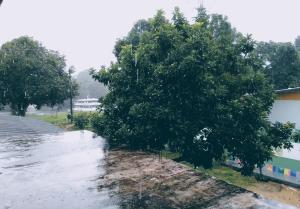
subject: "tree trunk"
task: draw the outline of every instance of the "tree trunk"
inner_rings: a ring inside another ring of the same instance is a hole
[[[262,177],[262,166],[259,166],[260,177]]]
[[[29,105],[27,104],[20,103],[16,105],[15,104],[11,104],[10,106],[12,115],[20,116],[24,117],[26,114],[27,109]]]
[[[242,164],[241,173],[242,175],[247,176],[251,176],[253,173],[254,167],[255,166],[246,162],[243,162]]]

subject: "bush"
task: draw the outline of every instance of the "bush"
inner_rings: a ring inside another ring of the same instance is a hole
[[[81,112],[76,114],[75,114],[73,119],[75,127],[79,129],[83,129],[87,127],[90,123],[90,119],[92,114],[87,112]]]
[[[105,127],[104,125],[104,121],[103,117],[104,117],[102,113],[93,113],[92,115],[91,113],[90,122],[91,126],[94,131],[98,134],[102,135],[103,136],[105,135],[104,131]]]

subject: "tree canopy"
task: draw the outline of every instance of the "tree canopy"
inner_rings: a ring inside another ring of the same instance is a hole
[[[38,109],[43,105],[53,106],[62,103],[65,99],[69,98],[69,91],[70,79],[68,74],[64,70],[66,66],[64,57],[57,52],[49,50],[44,47],[38,42],[28,37],[20,37],[2,45],[0,52],[0,103],[3,105],[9,105],[13,114],[24,116],[29,105],[35,105]],[[72,80],[73,90],[74,88],[73,94],[77,94],[77,85]]]
[[[116,62],[94,74],[94,78],[108,86],[109,92],[103,99],[104,110],[97,125],[99,133],[108,137],[111,144],[116,145],[124,144],[133,149],[148,149],[161,150],[167,148],[182,153],[183,157],[197,166],[211,167],[213,160],[219,160],[225,152],[241,160],[243,168],[243,174],[251,174],[256,163],[260,164],[270,157],[273,149],[279,147],[290,147],[291,143],[289,139],[293,126],[280,126],[269,122],[267,118],[274,100],[274,90],[264,73],[263,60],[254,52],[255,43],[250,36],[244,36],[237,32],[223,15],[207,15],[205,8],[199,8],[194,23],[189,23],[179,9],[175,8],[172,22],[165,17],[163,11],[159,10],[156,15],[148,20],[140,20],[129,33],[127,37],[118,41],[115,48]],[[273,133],[271,138],[269,133]]]

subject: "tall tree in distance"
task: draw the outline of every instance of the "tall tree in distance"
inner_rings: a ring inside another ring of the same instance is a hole
[[[175,7],[173,14],[172,20],[175,26],[178,31],[184,31],[186,26],[188,26],[188,22],[184,16],[182,12],[181,14],[179,7]]]
[[[208,15],[206,10],[205,7],[204,8],[202,4],[201,6],[197,8],[197,14],[195,18],[194,16],[194,18],[196,22],[200,22],[207,23],[207,22],[209,19],[209,15]]]
[[[264,60],[265,72],[269,79],[272,83],[276,89],[283,89],[293,87],[298,87],[300,84],[300,60],[299,55],[294,45],[290,43],[260,42],[257,46],[256,51],[260,57]]]
[[[49,50],[44,47],[38,42],[28,37],[20,37],[4,44],[2,46],[0,50],[0,87],[1,103],[5,105],[9,105],[13,114],[17,115],[24,116],[29,105],[35,105],[38,110],[43,105],[47,105],[52,107],[57,104],[60,104],[69,97],[68,87],[69,85],[69,80],[68,73],[64,71],[66,65],[64,57],[57,52]],[[75,96],[77,93],[77,85],[73,80],[73,92]]]
[[[300,52],[300,36],[297,36],[296,40],[295,38],[295,43],[294,44],[298,52]]]
[[[78,74],[76,77],[76,81],[78,82],[79,86],[79,93],[78,98],[82,99],[87,98],[99,98],[104,96],[108,93],[108,89],[102,84],[94,80],[90,74],[91,71],[96,71],[93,69],[87,69],[89,70],[84,70],[79,73]]]

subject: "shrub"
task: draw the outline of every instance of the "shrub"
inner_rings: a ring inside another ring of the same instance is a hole
[[[102,113],[94,113],[92,114],[91,115],[90,120],[90,124],[93,130],[99,134],[103,136],[105,135],[104,126],[105,128],[104,124],[104,120],[103,117],[104,117]]]
[[[74,124],[76,128],[81,129],[83,129],[87,127],[90,123],[90,121],[91,113],[85,112],[81,112],[76,114],[75,113],[73,120],[74,120]]]

